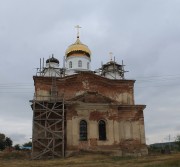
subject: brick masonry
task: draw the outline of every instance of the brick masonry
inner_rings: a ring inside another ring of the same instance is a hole
[[[66,153],[80,150],[117,152],[118,155],[145,155],[148,153],[145,141],[144,120],[143,111],[146,106],[144,105],[136,105],[134,101],[134,80],[113,80],[99,76],[89,72],[81,72],[81,73],[61,78],[56,78],[55,83],[59,96],[64,96],[66,107],[66,124],[65,128],[66,140]],[[52,85],[52,77],[48,77],[34,76],[35,94],[36,99],[43,100],[41,99],[50,96]],[[79,125],[81,120],[85,120],[87,123],[87,141],[80,141],[80,129]],[[106,133],[107,139],[102,141],[99,138],[98,124],[100,120],[104,120],[106,124]]]

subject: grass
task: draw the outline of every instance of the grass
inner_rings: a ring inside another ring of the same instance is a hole
[[[35,160],[33,161],[29,159],[28,158],[29,153],[23,152],[18,152],[16,153],[0,153],[0,167],[47,167],[45,166],[52,167],[104,167],[120,167],[118,166],[125,167],[180,167],[180,153],[165,155],[153,155],[142,157],[122,157],[110,156],[101,154],[97,154],[83,153],[76,156],[63,159],[41,160]]]

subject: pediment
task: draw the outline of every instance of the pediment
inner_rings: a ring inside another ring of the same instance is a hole
[[[103,95],[98,93],[99,92],[88,92],[90,91],[86,92],[81,95],[79,95],[71,99],[70,101],[78,101],[86,103],[108,103],[117,102],[112,99]]]

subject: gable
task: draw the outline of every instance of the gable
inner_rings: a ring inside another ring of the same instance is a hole
[[[81,95],[75,97],[69,100],[72,101],[78,101],[86,103],[109,103],[116,102],[112,99],[111,99],[108,97],[102,95],[97,92],[93,92],[87,91],[87,92]]]

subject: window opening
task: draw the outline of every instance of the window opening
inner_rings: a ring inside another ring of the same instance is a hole
[[[78,67],[82,67],[82,61],[80,59],[78,62]]]
[[[99,126],[98,124],[99,128],[99,140],[106,140],[106,125],[105,121],[101,120],[99,122]]]
[[[87,122],[85,120],[81,120],[83,121],[80,121],[80,140],[82,141],[86,141],[87,139]]]
[[[87,69],[89,69],[89,62],[87,62]]]
[[[69,64],[69,68],[72,68],[72,61],[70,61]]]

